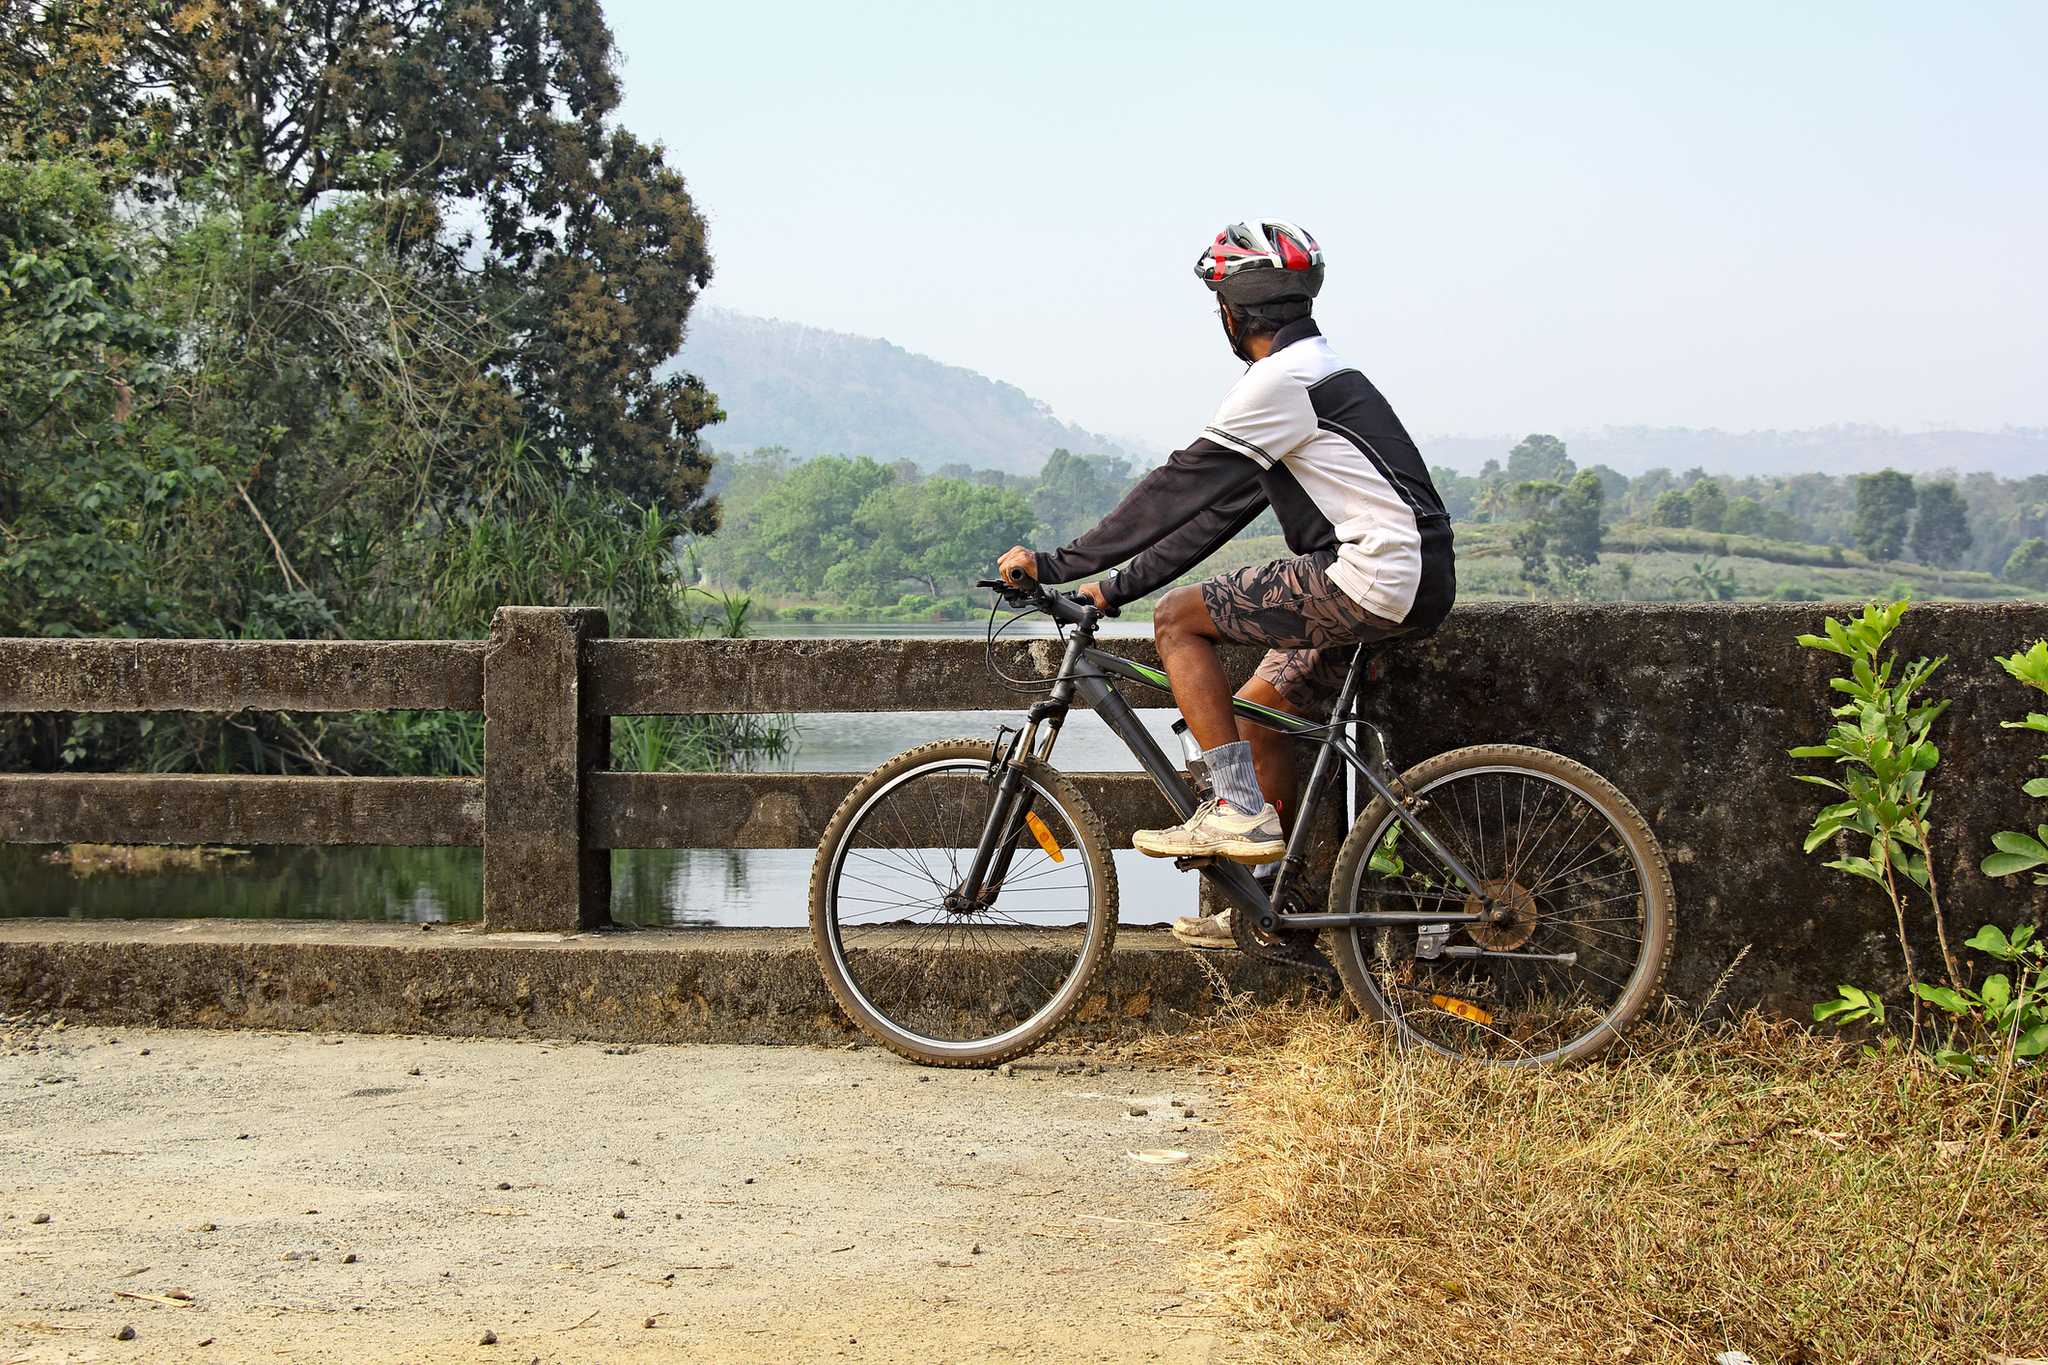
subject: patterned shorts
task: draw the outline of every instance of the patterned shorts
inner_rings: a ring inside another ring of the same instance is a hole
[[[1333,551],[1322,552],[1245,568],[1200,583],[1203,600],[1222,640],[1269,647],[1257,671],[1297,713],[1319,714],[1337,694],[1358,643],[1370,644],[1408,633],[1406,628],[1367,611],[1328,578],[1326,570],[1337,558]]]

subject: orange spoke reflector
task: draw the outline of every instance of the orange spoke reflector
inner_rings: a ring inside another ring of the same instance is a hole
[[[1025,822],[1039,845],[1054,862],[1064,862],[1063,851],[1047,825],[1035,812],[1027,811],[1025,815]]]
[[[1483,1025],[1492,1023],[1493,1017],[1488,1011],[1473,1003],[1441,994],[1435,994],[1430,997],[1432,1003],[1438,1007],[1470,1022]]]

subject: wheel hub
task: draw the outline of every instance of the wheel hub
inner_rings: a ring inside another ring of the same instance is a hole
[[[1465,913],[1490,917],[1465,925],[1472,939],[1482,947],[1491,951],[1510,951],[1520,948],[1532,938],[1538,921],[1536,898],[1526,887],[1508,878],[1485,881],[1482,886],[1494,905],[1491,912],[1477,894],[1468,897],[1464,905]]]

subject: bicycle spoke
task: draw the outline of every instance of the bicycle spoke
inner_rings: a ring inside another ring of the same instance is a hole
[[[1449,924],[1449,941],[1498,955],[1420,957],[1420,926],[1357,927],[1348,930],[1369,984],[1402,1036],[1444,1051],[1494,1060],[1540,1059],[1602,1032],[1630,990],[1646,950],[1642,873],[1627,839],[1601,807],[1573,785],[1540,771],[1507,766],[1452,773],[1418,790],[1417,819],[1485,885],[1496,913],[1486,920]],[[1393,829],[1403,871],[1384,875],[1361,865],[1352,910],[1407,904],[1421,911],[1469,905],[1470,893],[1428,849],[1387,814],[1365,846],[1380,849]],[[1604,907],[1636,904],[1636,914],[1612,913]],[[1543,955],[1571,953],[1570,963]]]
[[[1045,789],[1027,780],[1004,828],[994,831],[997,858],[1010,860],[1000,881],[993,864],[975,899],[966,898],[963,878],[985,834],[997,795],[983,758],[938,760],[880,789],[850,820],[826,888],[840,978],[870,1010],[908,1035],[938,1045],[976,1044],[1026,1026],[1063,1000],[1083,963],[1096,897],[1093,866],[1070,816]],[[1028,832],[1023,817],[1027,809],[1044,822],[1055,847],[1071,851],[1058,863]]]

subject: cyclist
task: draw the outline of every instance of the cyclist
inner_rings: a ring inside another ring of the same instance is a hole
[[[1455,598],[1453,539],[1449,520],[1416,445],[1379,391],[1362,373],[1339,360],[1310,314],[1324,277],[1324,255],[1309,232],[1285,220],[1259,219],[1230,224],[1201,252],[1195,271],[1216,297],[1224,334],[1246,369],[1199,438],[1148,473],[1096,527],[1055,551],[1012,547],[998,563],[1005,579],[1063,583],[1124,565],[1080,590],[1108,615],[1172,581],[1214,552],[1271,506],[1293,556],[1168,591],[1154,611],[1155,641],[1179,706],[1212,778],[1213,796],[1179,827],[1136,832],[1134,845],[1153,857],[1218,857],[1259,865],[1281,858],[1296,779],[1289,742],[1281,733],[1236,721],[1217,642],[1264,645],[1269,652],[1238,695],[1262,705],[1312,717],[1334,697],[1356,645],[1436,629]],[[1177,921],[1174,934],[1195,946],[1233,946],[1227,912]]]

